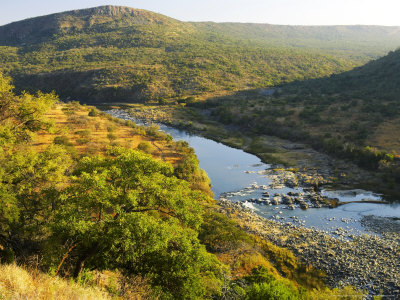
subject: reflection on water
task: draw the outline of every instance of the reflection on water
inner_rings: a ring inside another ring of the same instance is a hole
[[[185,140],[194,149],[199,160],[200,167],[206,171],[211,180],[213,191],[217,199],[223,194],[231,191],[228,198],[232,201],[243,201],[253,198],[261,198],[265,189],[250,187],[255,183],[259,186],[268,186],[272,181],[263,174],[264,170],[270,168],[270,165],[262,163],[260,159],[253,155],[200,136],[189,134],[184,131],[160,124],[160,129],[169,134],[176,140]],[[246,206],[253,209],[262,216],[284,222],[290,222],[308,227],[314,227],[329,232],[333,232],[341,227],[350,235],[365,232],[359,220],[364,216],[371,215],[393,217],[400,217],[400,204],[351,203],[333,209],[325,208],[311,208],[307,210],[296,209],[290,210],[283,205],[262,205],[246,202]],[[376,200],[382,200],[379,195],[363,190],[323,190],[321,195],[339,199],[341,202],[359,201],[363,199]],[[269,194],[279,193],[302,192],[301,188],[295,189],[284,187],[279,189],[268,189]],[[141,124],[123,111],[113,110],[107,112],[114,116],[124,119],[130,119],[139,124]]]

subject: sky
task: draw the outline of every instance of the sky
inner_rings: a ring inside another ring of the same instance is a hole
[[[70,0],[66,1],[48,0],[0,0],[0,25],[32,17],[70,10],[86,8],[104,5],[119,5],[126,6],[154,11],[182,21],[243,22],[300,25],[353,25],[357,24],[370,25],[400,26],[400,0],[107,0]]]

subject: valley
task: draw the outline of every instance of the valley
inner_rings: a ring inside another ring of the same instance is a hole
[[[350,189],[357,183],[349,181],[346,185],[343,181],[339,187],[345,190],[336,190],[331,185],[335,177],[321,173],[321,166],[299,170],[295,168],[285,168],[263,164],[259,158],[237,149],[231,148],[183,129],[177,129],[160,124],[162,131],[171,134],[175,140],[185,140],[195,150],[201,168],[205,170],[211,179],[212,189],[219,202],[220,211],[238,222],[245,231],[254,234],[270,241],[277,245],[290,249],[307,264],[316,265],[327,273],[327,280],[332,287],[351,285],[374,294],[384,293],[389,294],[395,293],[399,289],[397,273],[400,267],[398,258],[389,254],[400,250],[397,235],[400,223],[397,217],[400,213],[400,203],[390,204],[381,200],[381,196],[367,191]],[[156,119],[156,114],[151,114],[154,118],[139,120],[122,110],[114,109],[106,112],[117,118],[149,125]],[[328,200],[334,198],[343,206],[332,207],[333,203]],[[315,151],[313,157],[329,158]],[[283,201],[289,198],[295,200],[294,205]],[[305,202],[296,200],[299,194],[304,196]],[[319,198],[321,202],[305,200]],[[142,111],[136,107],[128,111]],[[345,204],[353,201],[361,203]],[[332,160],[331,165],[338,165]]]
[[[360,25],[304,26],[245,23],[185,22],[149,11],[120,6],[107,5],[36,17],[0,26],[0,267],[5,273],[0,278],[0,298],[76,299],[289,299],[394,299],[400,296],[400,101],[400,27]]]

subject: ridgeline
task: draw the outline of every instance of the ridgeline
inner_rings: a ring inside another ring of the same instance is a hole
[[[39,89],[48,92],[54,90],[63,98],[70,97],[88,102],[110,101],[133,102],[191,97],[205,98],[211,95],[219,95],[247,89],[271,86],[294,81],[320,77],[349,70],[396,47],[400,42],[400,32],[397,27],[361,26],[329,26],[325,27],[285,26],[262,24],[215,23],[207,22],[201,23],[183,22],[151,12],[127,7],[103,6],[95,8],[72,11],[24,20],[0,27],[0,60],[3,71],[12,76],[17,90],[35,91]]]

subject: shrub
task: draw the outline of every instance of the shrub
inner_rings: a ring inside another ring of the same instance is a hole
[[[254,300],[263,299],[278,300],[293,300],[302,298],[298,290],[294,286],[289,283],[286,283],[282,281],[279,281],[272,276],[264,266],[258,266],[260,267],[252,269],[252,273],[244,278],[250,285],[246,289],[246,295],[245,299]]]
[[[93,133],[89,130],[88,129],[84,130],[79,130],[74,133],[82,137],[88,137]]]
[[[110,132],[110,133],[115,131],[116,127],[115,125],[109,125],[111,126],[107,126],[107,131]]]
[[[110,132],[110,133],[107,134],[107,137],[110,141],[111,142],[115,140],[116,138],[117,140],[117,136],[114,134]]]
[[[92,110],[91,108],[88,114],[88,116],[93,117],[95,117],[99,115],[99,113],[97,109],[92,108]]]
[[[124,125],[129,127],[133,127],[136,125],[130,120],[125,120],[124,123]]]
[[[246,243],[252,243],[250,236],[238,227],[238,224],[234,221],[226,216],[217,212],[209,211],[203,215],[204,220],[199,233],[199,238],[209,251],[214,252],[220,252],[227,251],[238,248],[241,244]]]
[[[267,283],[266,282],[258,284],[254,284],[246,290],[246,295],[245,299],[252,300],[295,300],[300,299],[299,293],[292,287],[288,286],[281,282],[274,280]]]
[[[146,128],[146,132],[148,136],[157,137],[158,137],[160,133],[159,131],[160,127],[157,125],[151,125],[151,126]]]
[[[80,138],[76,140],[77,143],[81,145],[84,144],[86,144],[90,142],[90,139],[88,138]]]
[[[53,143],[58,145],[71,146],[74,144],[70,142],[68,137],[64,135],[61,136],[58,136],[54,138]]]
[[[154,149],[152,145],[148,142],[142,142],[138,145],[137,149],[138,149],[146,153],[149,153],[150,154],[154,152]]]

